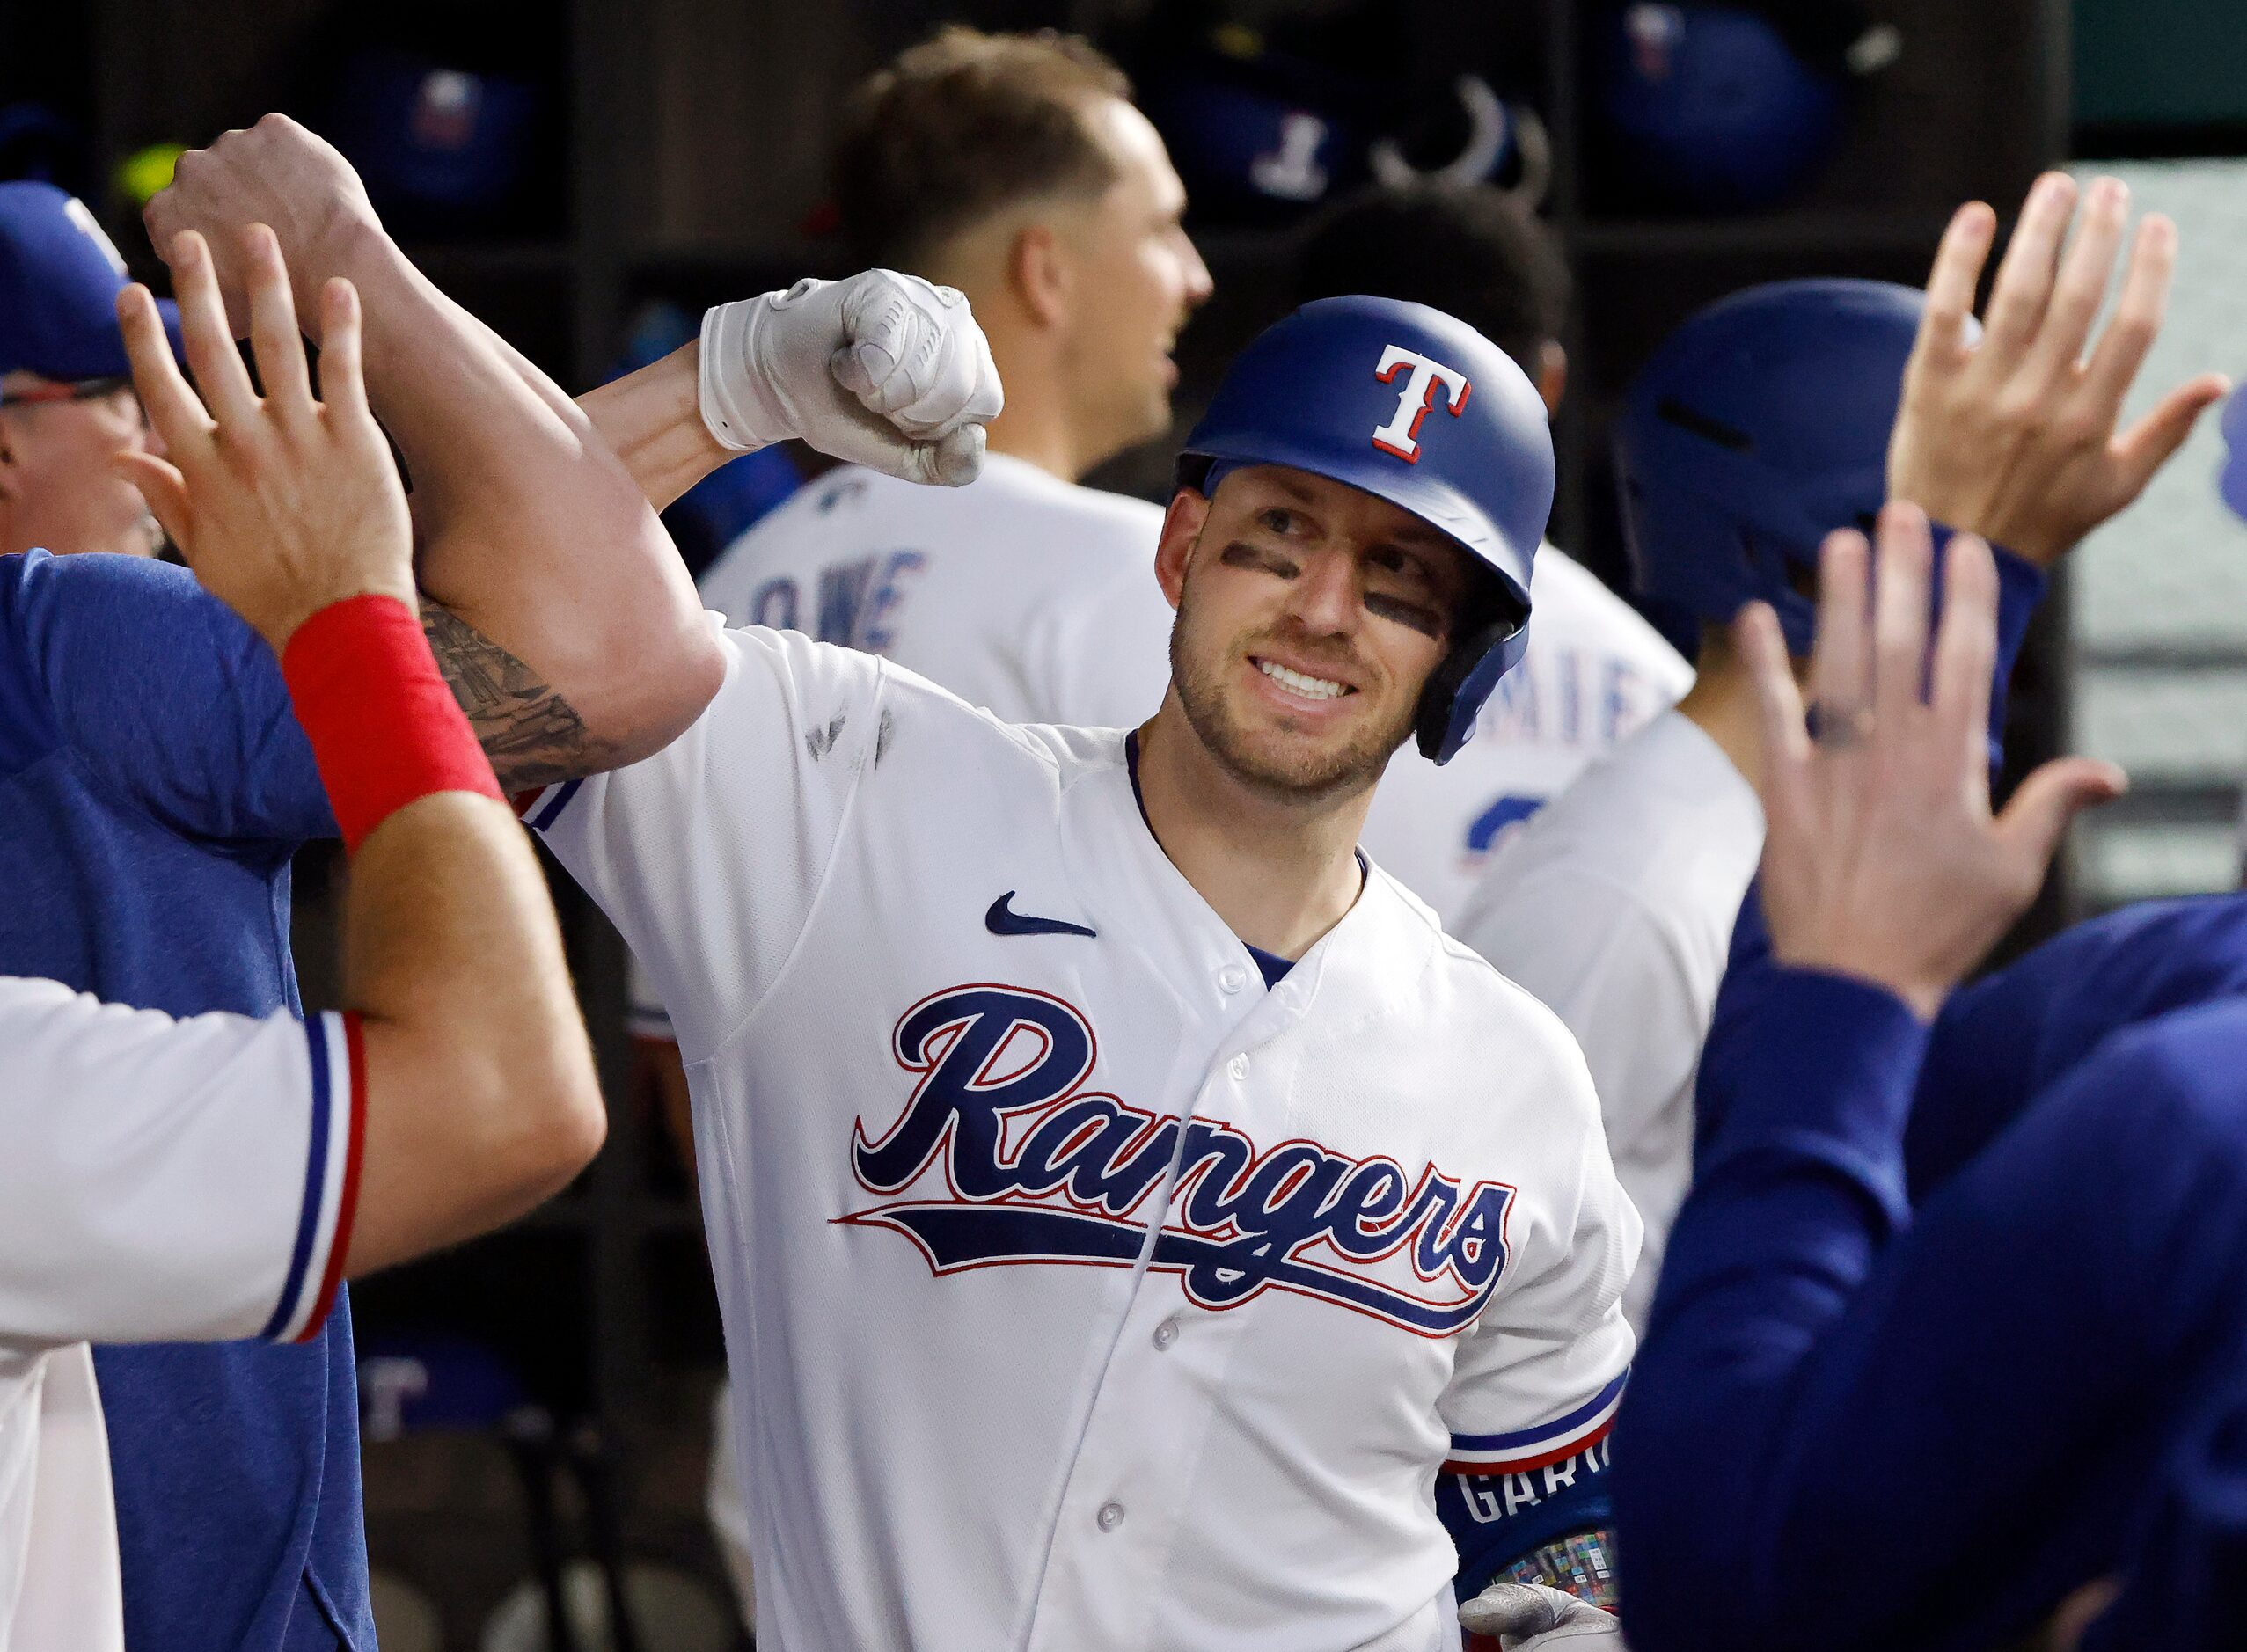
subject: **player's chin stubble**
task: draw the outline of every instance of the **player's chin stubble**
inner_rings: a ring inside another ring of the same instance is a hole
[[[1226,693],[1231,665],[1241,657],[1236,648],[1212,646],[1197,635],[1190,618],[1192,603],[1182,602],[1173,629],[1170,646],[1173,682],[1189,727],[1220,767],[1242,784],[1289,801],[1304,802],[1360,791],[1375,782],[1410,730],[1410,710],[1387,726],[1368,725],[1347,740],[1328,746],[1258,735],[1244,726]]]

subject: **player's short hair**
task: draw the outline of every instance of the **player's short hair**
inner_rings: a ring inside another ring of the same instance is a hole
[[[1469,324],[1501,347],[1534,377],[1543,347],[1561,338],[1572,297],[1571,274],[1555,233],[1519,200],[1494,187],[1427,185],[1402,187],[1376,186],[1340,201],[1314,221],[1306,233],[1297,267],[1297,302],[1359,293],[1428,304]]]
[[[1081,38],[1059,33],[991,33],[954,24],[906,50],[857,88],[845,106],[833,154],[832,180],[839,227],[854,264],[911,269],[951,238],[1019,201],[1067,195],[1097,196],[1116,179],[1116,169],[1085,123],[1084,108],[1097,99],[1131,97],[1131,82],[1111,60]]]

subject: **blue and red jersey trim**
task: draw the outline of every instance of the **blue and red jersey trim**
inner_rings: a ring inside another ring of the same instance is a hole
[[[326,1013],[304,1023],[309,1060],[311,1122],[304,1201],[282,1291],[273,1315],[260,1333],[260,1339],[278,1342],[305,1341],[317,1334],[330,1312],[341,1280],[355,1213],[364,1142],[365,1062],[362,1034],[358,1016]]]
[[[1526,1429],[1489,1435],[1454,1435],[1443,1472],[1475,1476],[1523,1473],[1558,1462],[1598,1442],[1609,1432],[1629,1379],[1628,1368],[1588,1400],[1556,1420]]]
[[[519,818],[533,830],[543,832],[551,827],[582,786],[582,778],[556,783],[546,787],[515,794],[510,800]]]

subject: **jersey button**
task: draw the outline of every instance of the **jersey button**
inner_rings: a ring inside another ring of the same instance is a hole
[[[1246,1054],[1240,1054],[1232,1058],[1228,1067],[1231,1077],[1237,1082],[1246,1081],[1249,1071],[1249,1059]]]
[[[1103,1504],[1097,1512],[1096,1519],[1099,1528],[1104,1532],[1113,1532],[1123,1523],[1125,1514],[1124,1508],[1118,1502],[1111,1501]]]
[[[1154,1347],[1158,1351],[1167,1351],[1175,1341],[1179,1334],[1179,1325],[1174,1318],[1161,1322],[1153,1332],[1152,1340]]]
[[[1216,979],[1220,990],[1226,995],[1237,994],[1246,986],[1248,978],[1246,970],[1236,965],[1227,965],[1218,973]]]

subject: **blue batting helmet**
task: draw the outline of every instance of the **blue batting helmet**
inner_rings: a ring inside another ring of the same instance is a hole
[[[1426,305],[1363,296],[1314,301],[1265,331],[1241,354],[1187,442],[1180,461],[1179,485],[1211,493],[1226,469],[1255,464],[1282,465],[1337,480],[1393,503],[1453,538],[1483,574],[1477,595],[1454,627],[1452,647],[1424,689],[1416,726],[1421,752],[1441,764],[1467,741],[1482,703],[1526,647],[1533,556],[1552,508],[1555,468],[1545,406],[1519,366],[1476,330]]]
[[[1832,0],[1752,1],[1738,5],[1633,4],[1612,6],[1598,29],[1598,100],[1608,162],[1624,192],[1654,196],[1665,206],[1705,211],[1738,210],[1772,206],[1792,195],[1830,157],[1841,133],[1848,84],[1860,63],[1877,67],[1883,47],[1863,19],[1843,21]]]
[[[1633,382],[1616,435],[1623,520],[1637,591],[1658,605],[1713,622],[1730,621],[1746,603],[1760,599],[1775,608],[1793,652],[1811,651],[1818,549],[1837,527],[1870,527],[1887,497],[1886,453],[1925,300],[1921,290],[1891,283],[1839,279],[1785,281],[1749,289],[1702,311],[1671,334]]]

